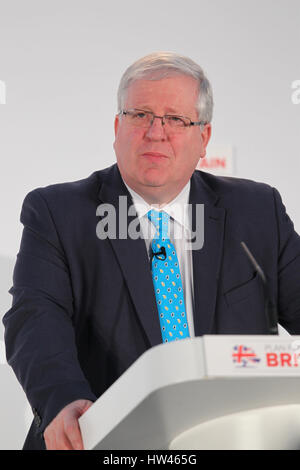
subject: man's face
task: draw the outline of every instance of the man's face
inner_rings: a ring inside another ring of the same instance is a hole
[[[192,126],[169,132],[159,119],[154,119],[153,125],[148,128],[133,127],[126,116],[115,116],[115,138],[114,147],[120,172],[125,182],[135,191],[149,202],[166,203],[173,199],[188,182],[200,158],[205,156],[206,147],[210,137],[211,127],[208,123],[201,132],[200,126]],[[173,114],[188,117],[193,121],[199,121],[196,106],[198,95],[198,84],[191,76],[179,75],[159,80],[150,80],[140,79],[132,83],[128,90],[124,110],[135,108],[148,111],[152,111],[155,115],[162,116],[166,114]]]

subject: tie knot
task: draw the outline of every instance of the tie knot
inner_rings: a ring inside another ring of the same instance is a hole
[[[169,238],[168,228],[169,226],[169,220],[170,216],[165,212],[163,211],[159,211],[152,209],[147,214],[149,220],[154,224],[156,231],[155,238]]]

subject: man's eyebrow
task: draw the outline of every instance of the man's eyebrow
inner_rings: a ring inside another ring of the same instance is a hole
[[[171,113],[179,115],[183,115],[184,114],[178,111],[179,110],[169,107],[166,109],[166,113]]]
[[[168,114],[170,113],[183,116],[185,114],[178,111],[178,110],[171,107],[167,107],[165,113],[163,114]],[[151,106],[145,104],[143,105],[138,105],[134,107],[134,109],[138,109],[148,111],[154,112]]]
[[[126,109],[134,109],[148,111],[152,112],[152,110],[150,106],[144,105],[136,105],[134,106],[130,106]]]

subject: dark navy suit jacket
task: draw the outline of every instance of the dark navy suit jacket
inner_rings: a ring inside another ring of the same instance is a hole
[[[76,182],[57,184],[31,191],[24,200],[20,219],[24,228],[10,292],[13,296],[12,308],[7,312],[4,318],[7,359],[24,389],[33,410],[35,417],[25,443],[25,449],[44,449],[42,433],[48,424],[65,405],[77,399],[97,399],[145,350],[162,342],[148,255],[144,240],[120,239],[101,240],[95,235],[99,219],[96,208],[102,203],[114,204],[118,215],[118,199],[120,195],[128,195],[128,205],[133,204],[121,178],[117,164],[104,170],[94,172],[90,177]],[[191,179],[190,204],[204,204],[204,247],[193,252],[194,302],[194,318],[195,334],[267,334],[267,324],[265,316],[262,284],[241,247],[240,242],[245,242],[266,274],[272,298],[277,305],[280,323],[292,334],[300,334],[300,239],[286,213],[278,192],[268,185],[243,179],[218,177],[195,170]]]

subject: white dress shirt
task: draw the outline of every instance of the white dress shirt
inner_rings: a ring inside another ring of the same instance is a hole
[[[187,249],[188,241],[191,236],[191,227],[188,215],[188,209],[190,186],[190,181],[182,190],[170,203],[159,208],[154,205],[150,205],[138,194],[134,191],[124,182],[131,195],[137,213],[141,228],[141,232],[145,241],[148,254],[150,253],[150,248],[152,240],[155,234],[155,227],[148,219],[147,214],[151,209],[162,210],[169,214],[170,218],[170,239],[175,247],[178,259],[184,293],[186,311],[189,329],[190,337],[195,337],[193,315],[194,308],[193,279],[192,250]]]

